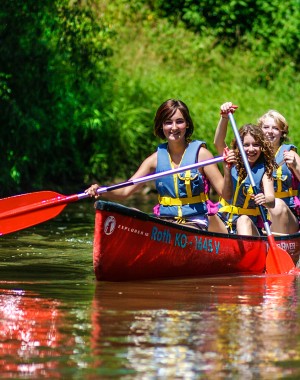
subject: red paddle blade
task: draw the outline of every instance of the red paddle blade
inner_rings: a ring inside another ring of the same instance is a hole
[[[40,192],[36,192],[14,196],[8,198],[0,199],[0,235],[2,235],[17,231],[43,222],[55,217],[64,209],[67,203],[78,200],[78,195],[68,196],[64,196],[58,193],[51,191],[42,191]]]
[[[276,244],[275,240],[273,235],[268,236],[268,240],[270,247],[266,259],[266,270],[267,274],[280,274],[289,273],[290,271],[295,269],[295,265],[291,257],[288,252],[284,250]]]

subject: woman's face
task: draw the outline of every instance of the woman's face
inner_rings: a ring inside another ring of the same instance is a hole
[[[278,126],[273,118],[270,117],[266,117],[263,122],[262,129],[262,130],[267,137],[268,139],[274,147],[278,148],[281,144],[280,140],[281,140],[282,135],[282,131]]]
[[[257,142],[254,138],[254,137],[247,133],[244,137],[243,142],[243,146],[250,165],[251,166],[253,166],[260,156],[262,151],[260,142]]]
[[[186,132],[187,124],[182,114],[179,110],[176,110],[176,111],[173,116],[169,119],[165,120],[163,124],[163,132],[165,136],[168,141],[174,141],[185,140],[185,136]]]

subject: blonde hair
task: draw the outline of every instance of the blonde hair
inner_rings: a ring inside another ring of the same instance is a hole
[[[281,142],[282,143],[288,139],[287,134],[288,136],[288,128],[289,130],[288,124],[284,116],[277,111],[275,110],[269,110],[263,115],[258,119],[258,126],[262,127],[266,118],[268,118],[268,117],[273,119],[277,127],[282,131]]]

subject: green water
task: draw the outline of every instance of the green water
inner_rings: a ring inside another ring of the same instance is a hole
[[[88,200],[69,205],[57,218],[29,229],[1,237],[0,252],[0,379],[7,379],[148,379],[297,379],[300,375],[299,279],[291,276],[222,277],[123,283],[96,282],[93,271],[92,260],[94,217],[92,202]]]

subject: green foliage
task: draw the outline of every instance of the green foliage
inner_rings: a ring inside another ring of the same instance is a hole
[[[170,1],[157,0],[149,2],[154,12],[159,15],[175,22],[182,21],[190,29],[202,36],[213,36],[215,44],[221,44],[228,48],[250,49],[256,57],[263,59],[260,69],[267,74],[258,77],[262,85],[268,85],[270,78],[274,79],[281,67],[292,63],[299,71],[300,67],[299,45],[300,41],[299,33],[300,21],[300,5],[299,0],[288,0],[284,2],[280,0],[230,0],[225,2],[221,0],[192,0]]]
[[[101,183],[128,178],[146,156],[152,153],[160,142],[153,134],[153,117],[158,106],[168,98],[180,98],[188,104],[196,127],[194,137],[206,140],[211,151],[216,154],[212,142],[219,115],[219,106],[229,99],[240,106],[236,114],[237,125],[254,121],[269,108],[277,109],[285,115],[290,125],[290,139],[300,147],[300,141],[296,129],[300,111],[300,105],[294,100],[299,98],[299,0],[275,1],[255,0],[231,0],[226,2],[219,0],[131,0],[86,0],[70,2],[66,0],[2,0],[0,12],[0,118],[1,126],[0,157],[2,164],[0,183],[2,194],[23,192],[46,187],[70,188],[74,185],[86,186],[95,179]],[[228,139],[232,136],[229,130]]]
[[[91,109],[101,106],[106,102],[95,93],[95,86],[99,88],[107,81],[108,75],[106,61],[111,54],[111,50],[109,46],[110,32],[107,26],[99,20],[89,7],[82,7],[77,1],[71,5],[65,0],[48,1],[38,2],[34,0],[3,0],[1,4],[0,22],[1,28],[0,62],[1,72],[1,110],[0,118],[3,128],[0,145],[0,156],[4,171],[0,179],[2,192],[15,191],[23,191],[29,188],[42,186],[46,183],[66,183],[83,175],[89,160],[86,143],[82,137],[86,133],[82,126],[85,120],[90,117]]]

